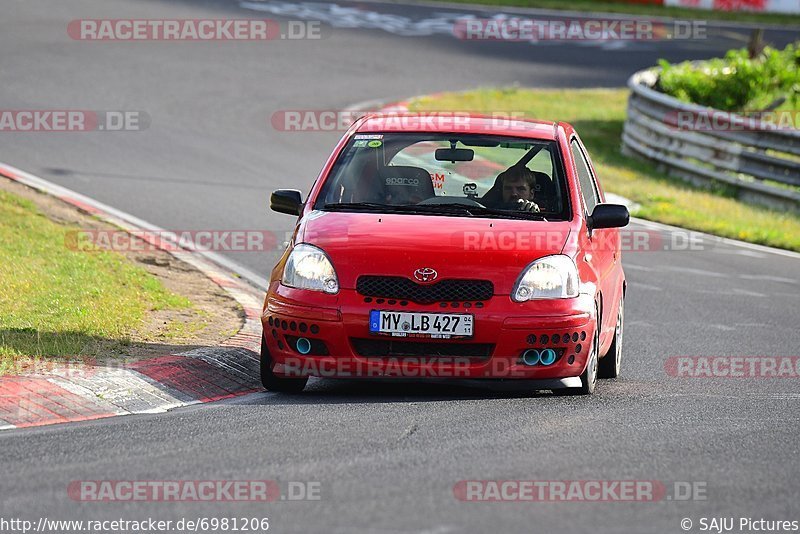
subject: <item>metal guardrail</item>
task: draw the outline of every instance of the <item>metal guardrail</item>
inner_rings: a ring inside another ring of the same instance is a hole
[[[776,209],[800,210],[800,190],[764,183],[765,180],[800,188],[800,130],[783,128],[773,124],[683,102],[654,90],[658,68],[636,72],[627,82],[631,92],[623,135],[623,152],[655,163],[666,173],[700,185],[726,184],[732,188],[740,199],[760,203]],[[703,119],[709,127],[698,128],[698,118]]]

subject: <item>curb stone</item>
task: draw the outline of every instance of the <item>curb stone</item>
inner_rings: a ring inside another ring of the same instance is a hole
[[[260,321],[263,297],[262,291],[242,281],[207,258],[186,250],[176,250],[153,243],[158,247],[198,270],[219,286],[242,307],[246,319],[240,331],[217,347],[200,348],[117,366],[87,365],[54,366],[45,373],[0,377],[0,430],[91,420],[130,414],[163,412],[178,407],[215,401],[243,395],[262,390],[258,369],[262,329]],[[0,175],[66,202],[126,231],[145,230],[134,217],[117,211],[113,213],[102,204],[77,193],[0,162]]]

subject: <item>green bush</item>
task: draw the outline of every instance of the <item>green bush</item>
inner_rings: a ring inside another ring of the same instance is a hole
[[[731,50],[723,57],[699,63],[685,62],[673,65],[663,59],[659,61],[661,71],[656,89],[683,101],[727,111],[762,111],[781,98],[786,99],[779,109],[800,110],[800,46],[790,44],[783,51],[767,47],[757,58],[750,58],[747,49]]]

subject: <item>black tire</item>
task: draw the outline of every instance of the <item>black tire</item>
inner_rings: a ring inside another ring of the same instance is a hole
[[[598,377],[606,379],[618,377],[621,371],[622,355],[622,345],[624,329],[624,298],[621,298],[618,311],[617,322],[613,341],[607,354],[599,361],[598,370]]]
[[[270,391],[285,393],[299,393],[303,391],[308,381],[308,377],[296,378],[283,377],[275,374],[272,369],[272,360],[266,343],[262,335],[262,342],[260,364],[260,371],[261,381],[264,388]]]
[[[598,319],[596,325],[589,357],[585,371],[580,375],[581,387],[567,388],[553,391],[554,394],[562,396],[589,395],[595,392],[598,375],[599,334],[600,324],[599,315],[595,314]]]
[[[593,344],[588,363],[585,372],[580,376],[581,382],[581,388],[574,388],[575,394],[580,395],[589,395],[594,393],[596,386],[598,375],[599,332],[599,323],[596,328]]]

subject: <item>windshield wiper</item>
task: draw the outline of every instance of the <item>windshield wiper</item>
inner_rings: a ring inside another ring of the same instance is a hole
[[[411,204],[396,205],[366,202],[359,202],[355,203],[333,203],[324,205],[322,209],[330,211],[362,211],[380,213],[399,213],[423,215],[448,214],[457,214],[461,215],[472,216],[470,212],[462,208],[447,211],[441,210],[429,210],[430,206]]]
[[[543,214],[539,212],[508,210],[474,206],[469,208],[476,214],[489,214],[524,219],[532,219],[545,221],[547,220]]]
[[[334,211],[358,211],[356,210],[373,211],[377,210],[381,211],[405,211],[401,209],[399,210],[395,208],[402,208],[402,206],[396,206],[378,203],[366,202],[353,202],[351,203],[329,203],[324,205],[322,209]]]
[[[414,207],[431,212],[444,213],[465,212],[473,216],[495,216],[503,218],[526,219],[547,220],[541,213],[490,208],[463,203],[453,203],[451,204],[439,204],[417,205]]]
[[[490,216],[503,218],[547,220],[539,213],[497,209],[461,203],[443,204],[414,204],[392,205],[368,202],[357,202],[355,203],[331,203],[323,205],[323,209],[331,211],[370,211],[404,213],[429,214],[472,216]]]
[[[410,204],[394,205],[366,202],[360,202],[356,203],[333,203],[324,205],[323,209],[331,211],[364,211],[390,213],[402,213],[426,215],[450,215],[473,216],[467,206],[458,204],[434,205],[426,205]]]

